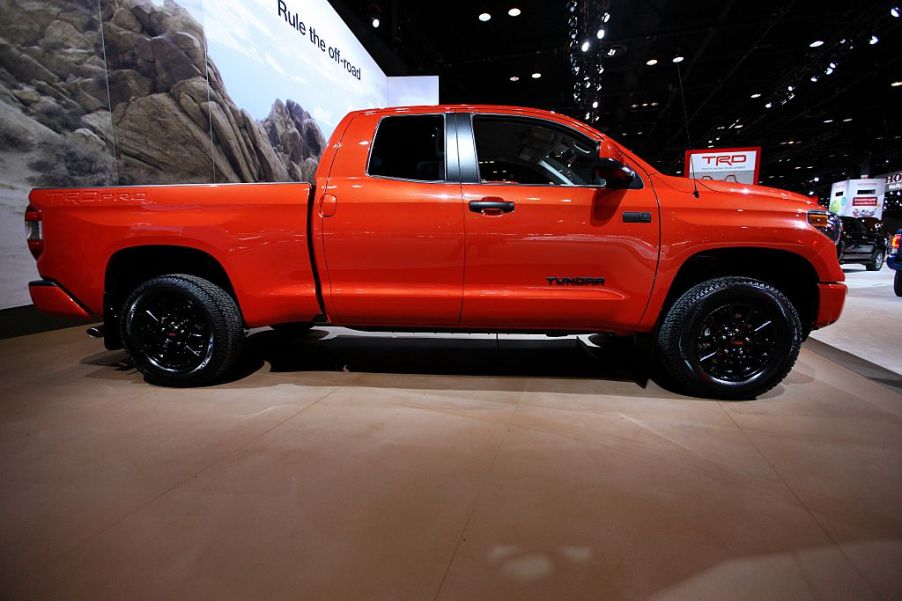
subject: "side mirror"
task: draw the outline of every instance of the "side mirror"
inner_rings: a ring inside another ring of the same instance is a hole
[[[595,172],[597,176],[605,181],[605,187],[611,189],[625,189],[630,187],[636,179],[636,173],[620,161],[610,158],[598,158],[595,164]]]

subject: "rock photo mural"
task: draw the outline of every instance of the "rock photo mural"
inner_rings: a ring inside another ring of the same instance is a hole
[[[387,78],[325,0],[183,0],[0,0],[0,303],[0,309],[30,304],[26,284],[38,275],[24,241],[22,218],[31,187],[312,180],[327,138],[346,111],[385,105]]]

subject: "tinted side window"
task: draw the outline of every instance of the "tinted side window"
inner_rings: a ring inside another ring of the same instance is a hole
[[[371,153],[368,169],[369,175],[424,181],[441,181],[445,179],[444,142],[444,118],[440,115],[427,115],[425,116],[396,116],[383,118],[378,127]]]
[[[579,185],[598,185],[602,183],[595,174],[594,166],[597,156],[597,144],[592,140],[564,127],[532,119],[486,116],[474,116],[474,131],[481,181],[526,184]]]

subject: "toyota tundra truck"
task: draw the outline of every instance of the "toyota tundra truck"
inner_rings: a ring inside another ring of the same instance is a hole
[[[312,183],[175,185],[32,190],[25,218],[28,241],[42,279],[28,284],[36,308],[51,313],[99,320],[107,349],[123,348],[148,382],[169,386],[193,386],[216,382],[235,364],[248,329],[266,326],[298,332],[319,323],[368,330],[630,335],[651,343],[649,355],[686,394],[727,399],[754,398],[775,386],[789,373],[810,330],[832,324],[840,315],[846,291],[833,242],[816,228],[827,225],[828,213],[804,196],[772,188],[664,175],[606,134],[558,113],[517,107],[457,105],[366,110],[349,113],[334,130]]]

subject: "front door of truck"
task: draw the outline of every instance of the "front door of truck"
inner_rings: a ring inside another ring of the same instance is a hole
[[[327,189],[322,194],[318,213],[325,270],[322,275],[324,299],[334,322],[351,325],[392,326],[457,326],[460,317],[464,260],[463,214],[460,203],[460,184],[457,175],[456,144],[449,145],[453,160],[449,163],[444,114],[416,114],[379,117],[364,113],[354,118],[344,134],[329,175]]]
[[[462,325],[473,328],[631,330],[640,320],[650,296],[658,259],[659,231],[657,197],[643,173],[635,189],[615,190],[605,188],[594,171],[600,143],[560,123],[517,116],[476,115],[460,122],[458,130],[467,239]],[[474,157],[470,168],[466,162],[468,157]]]

